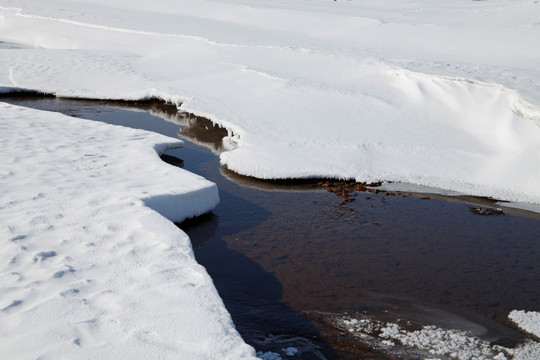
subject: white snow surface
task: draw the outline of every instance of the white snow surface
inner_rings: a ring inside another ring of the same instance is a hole
[[[540,343],[532,340],[527,340],[513,348],[509,348],[498,345],[494,345],[473,335],[467,331],[441,328],[433,325],[424,325],[420,330],[407,330],[398,323],[388,322],[382,322],[370,317],[358,318],[347,316],[341,316],[332,320],[337,328],[341,329],[381,350],[392,351],[404,358],[445,359],[468,360],[531,360],[540,358]]]
[[[301,0],[274,1],[248,0],[138,0],[1,0],[0,5],[0,40],[10,45],[0,47],[0,86],[6,91],[16,88],[41,90],[62,96],[133,99],[156,96],[182,105],[182,109],[205,116],[233,131],[236,148],[221,154],[221,161],[236,172],[261,178],[320,177],[353,178],[360,181],[388,181],[409,183],[518,202],[540,203],[540,39],[539,2],[534,0],[446,1],[418,0],[359,1]]]
[[[538,338],[540,338],[540,312],[532,311],[514,310],[510,312],[508,318],[513,322],[521,329],[527,333],[533,335]]]
[[[216,185],[203,178],[162,162],[158,155],[168,148],[181,145],[180,141],[157,134],[8,105],[0,102],[0,260],[0,355],[5,359],[255,359],[255,351],[243,342],[204,268],[196,263],[189,238],[172,223],[211,210],[219,201]]]
[[[221,161],[236,172],[261,178],[330,177],[407,183],[517,202],[540,204],[540,3],[535,0],[446,1],[416,0],[359,1],[301,0],[136,0],[0,0],[0,92],[29,89],[70,97],[113,99],[138,99],[156,96],[229,128],[234,148],[221,154]],[[3,260],[0,273],[0,353],[7,358],[254,358],[254,351],[241,341],[206,272],[194,260],[188,237],[169,222],[199,214],[217,205],[217,188],[206,180],[160,162],[157,154],[178,143],[161,136],[0,104],[0,139],[2,147],[0,170],[0,255]]]

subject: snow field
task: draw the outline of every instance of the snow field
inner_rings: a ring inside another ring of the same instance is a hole
[[[540,204],[540,49],[539,2],[532,0],[509,0],[433,2],[428,0],[344,1],[182,0],[143,1],[113,0],[4,0],[0,6],[0,41],[11,44],[0,46],[0,91],[31,89],[68,97],[134,99],[156,96],[230,129],[230,150],[221,154],[221,162],[238,173],[264,178],[319,177],[348,178],[369,182],[381,180],[414,184],[522,203]],[[9,340],[2,352],[13,358],[48,356],[56,358],[117,357],[119,350],[133,359],[151,353],[161,358],[251,358],[255,353],[240,340],[207,275],[193,260],[188,238],[165,219],[178,220],[210,210],[218,201],[215,186],[200,178],[161,163],[156,155],[172,143],[165,138],[0,104],[2,158],[0,180],[2,259],[0,302],[0,334]]]
[[[488,2],[461,1],[436,5],[428,1],[359,2],[295,1],[279,4],[190,0],[179,3],[164,0],[158,8],[149,2],[99,2],[54,0],[47,7],[33,0],[16,0],[0,6],[2,40],[25,45],[30,49],[2,49],[0,86],[33,89],[64,96],[135,99],[154,96],[182,105],[182,109],[209,118],[232,131],[236,148],[221,155],[222,162],[238,173],[263,178],[317,177],[350,178],[368,182],[380,180],[415,184],[517,202],[540,203],[540,167],[539,163],[540,109],[534,102],[540,94],[540,50],[533,46],[540,33],[535,13],[539,5],[532,1],[509,2],[501,0]]]
[[[219,201],[216,185],[197,176],[164,163],[157,156],[167,148],[181,145],[179,141],[156,134],[67,117],[62,115],[17,107],[0,103],[0,125],[2,156],[0,167],[0,230],[2,266],[0,272],[0,350],[4,359],[34,359],[40,357],[62,359],[129,358],[151,358],[222,359],[255,358],[254,351],[242,341],[205,270],[195,262],[189,238],[172,223],[211,210]]]

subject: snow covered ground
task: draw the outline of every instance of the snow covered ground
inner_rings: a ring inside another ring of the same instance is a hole
[[[216,185],[203,178],[162,162],[157,155],[169,147],[179,145],[179,141],[156,134],[7,105],[0,102],[0,145],[2,149],[0,168],[0,350],[3,359],[103,359],[107,358],[212,359],[255,358],[254,350],[243,342],[204,268],[195,262],[189,238],[169,220],[179,220],[211,210],[219,201]]]
[[[402,182],[512,201],[540,204],[540,39],[539,2],[533,0],[447,1],[415,0],[362,1],[298,0],[165,0],[157,1],[110,0],[0,0],[0,75],[0,91],[30,89],[71,97],[134,99],[156,96],[177,104],[184,110],[207,117],[229,129],[231,150],[221,154],[221,161],[234,171],[263,178],[330,177]],[[255,353],[239,339],[206,273],[194,262],[187,237],[164,218],[178,220],[210,209],[217,203],[216,188],[204,180],[160,163],[157,155],[170,140],[153,135],[2,105],[0,109],[2,151],[0,199],[1,203],[2,259],[0,309],[3,352],[12,357],[101,357],[121,350],[133,355],[155,350],[162,357],[198,358],[252,357]]]
[[[52,0],[45,3],[34,0],[4,0],[0,5],[0,41],[21,44],[29,48],[0,50],[0,87],[42,90],[64,96],[133,99],[152,95],[183,104],[181,108],[208,117],[232,130],[237,149],[221,154],[222,162],[234,171],[263,178],[316,177],[354,178],[361,181],[381,180],[412,183],[512,201],[540,203],[540,107],[540,47],[536,46],[540,34],[539,5],[536,1],[402,1],[261,1],[163,0],[159,2],[116,0]]]

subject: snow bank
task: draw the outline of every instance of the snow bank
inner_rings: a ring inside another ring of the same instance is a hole
[[[509,315],[509,319],[517,325],[521,329],[527,333],[532,335],[540,339],[540,312],[517,310],[513,310]]]
[[[219,201],[216,186],[200,177],[162,162],[157,154],[169,147],[179,146],[179,141],[156,134],[7,105],[0,102],[0,145],[2,149],[0,167],[0,328],[0,352],[5,359],[34,359],[38,358],[71,359],[224,359],[255,358],[254,351],[242,341],[205,270],[195,262],[189,238],[168,220],[179,220],[211,210]],[[145,205],[160,211],[160,215]]]
[[[0,41],[32,48],[0,48],[0,87],[35,89],[64,96],[134,99],[157,95],[197,114],[210,118],[233,131],[236,148],[221,155],[222,162],[238,173],[264,178],[315,177],[355,178],[360,181],[384,180],[422,185],[519,202],[540,203],[540,110],[536,102],[540,97],[540,47],[534,45],[540,37],[537,15],[539,2],[497,0],[486,2],[463,0],[449,2],[417,1],[299,1],[274,2],[262,1],[163,0],[158,7],[153,1],[103,0],[50,0],[47,5],[35,0],[11,0],[0,7]]]

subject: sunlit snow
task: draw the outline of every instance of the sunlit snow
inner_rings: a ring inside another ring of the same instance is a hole
[[[54,1],[16,0],[0,5],[0,40],[33,48],[0,50],[0,86],[40,90],[66,96],[133,99],[155,95],[182,105],[183,109],[208,117],[234,131],[237,148],[221,155],[221,161],[234,171],[262,178],[327,177],[406,182],[506,200],[540,203],[540,109],[537,101],[540,97],[540,49],[536,44],[540,34],[537,15],[540,5],[534,1],[396,1],[244,1],[162,0],[157,7],[152,1]]]
[[[534,0],[446,1],[418,0],[359,1],[177,0],[144,1],[122,0],[3,0],[0,4],[0,92],[35,90],[67,97],[130,99],[159,97],[193,113],[207,117],[229,129],[228,150],[221,154],[221,162],[238,173],[264,178],[326,177],[413,184],[516,202],[540,204],[540,21],[540,3]],[[157,154],[173,141],[153,134],[86,122],[1,104],[0,224],[2,261],[0,300],[1,353],[9,358],[64,358],[143,357],[152,352],[154,358],[250,358],[256,355],[238,336],[206,272],[194,262],[188,237],[170,223],[212,209],[218,201],[214,184],[160,162]]]
[[[521,329],[529,334],[536,336],[536,338],[540,338],[540,313],[533,311],[513,310],[509,315],[509,319],[517,325]]]
[[[12,106],[0,103],[0,145],[2,149],[0,168],[0,259],[0,351],[3,359],[35,359],[39,358],[72,359],[148,359],[222,359],[254,358],[254,351],[242,341],[205,270],[195,262],[189,238],[171,222],[203,213],[215,207],[219,199],[215,185],[200,177],[162,162],[157,155],[169,147],[179,145],[179,141],[161,135]]]

